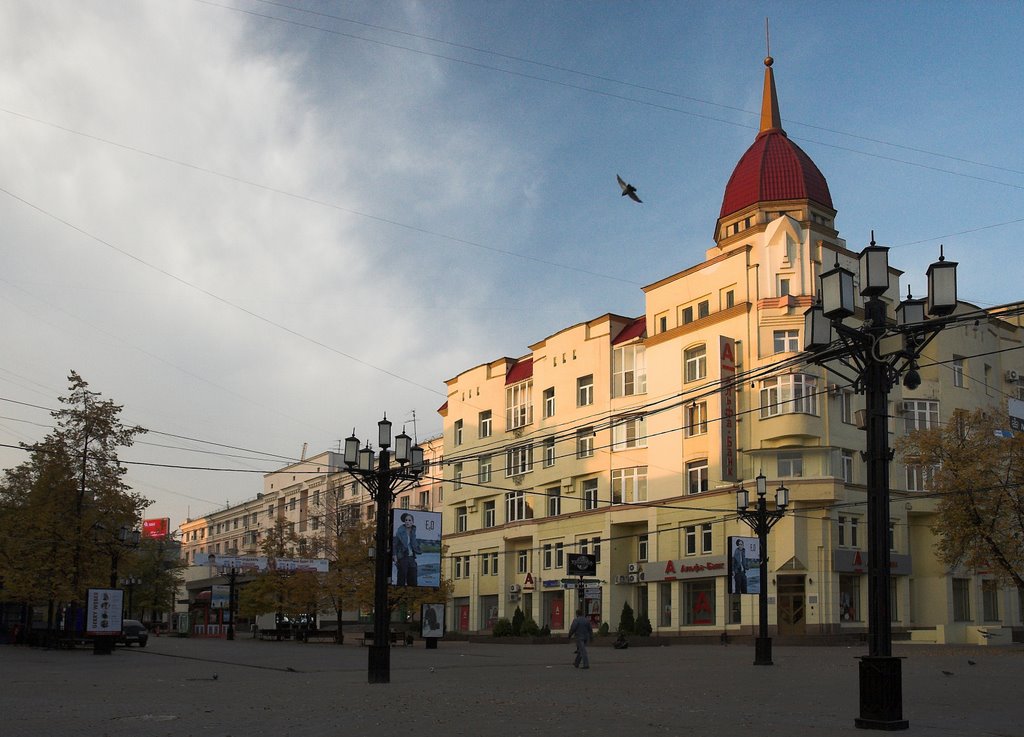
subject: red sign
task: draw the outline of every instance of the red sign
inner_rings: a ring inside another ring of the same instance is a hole
[[[738,481],[738,474],[736,444],[736,392],[735,381],[736,373],[735,340],[720,335],[720,346],[721,444],[721,460],[722,481]]]
[[[142,533],[145,538],[160,539],[166,538],[169,534],[170,530],[170,518],[159,518],[157,519],[148,519],[143,521]]]

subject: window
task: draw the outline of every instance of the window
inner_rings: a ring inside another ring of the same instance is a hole
[[[525,381],[506,387],[506,430],[513,430],[531,424],[533,420],[532,391],[532,381]]]
[[[997,582],[994,580],[986,579],[981,581],[982,599],[982,617],[985,622],[995,622],[1000,621],[999,610],[999,590]]]
[[[700,380],[706,376],[707,372],[706,347],[703,345],[684,350],[684,381],[689,382]]]
[[[689,306],[682,309],[682,316],[681,323],[686,324],[693,322],[694,317],[693,314],[693,307]]]
[[[701,460],[694,461],[686,463],[688,490],[688,494],[695,494],[707,492],[709,488],[709,475],[708,462],[705,458]]]
[[[532,444],[524,444],[511,447],[506,451],[506,477],[510,477],[527,473],[532,471],[533,459],[533,448]]]
[[[726,309],[731,308],[735,305],[735,299],[734,290],[727,290],[725,293],[724,305]]]
[[[843,423],[848,424],[854,424],[853,395],[851,391],[843,390],[839,392],[840,414],[840,418]]]
[[[647,446],[645,418],[641,415],[613,420],[612,428],[612,450],[616,451]]]
[[[496,526],[496,504],[494,500],[483,501],[483,527],[487,528]]]
[[[698,303],[698,319],[708,317],[710,313],[709,302],[708,300],[704,300]]]
[[[517,573],[528,573],[528,551],[521,550],[517,552]]]
[[[594,555],[596,562],[601,563],[601,537],[594,537],[591,541]]]
[[[454,443],[457,447],[463,443],[463,435],[464,425],[463,420],[459,419],[454,422]]]
[[[555,389],[551,387],[544,390],[543,397],[544,417],[547,418],[553,417],[555,413]]]
[[[462,562],[463,558],[460,556],[455,556],[453,562],[453,578],[457,579],[462,578]]]
[[[479,438],[489,438],[492,434],[492,410],[487,410],[479,413]]]
[[[888,545],[890,551],[896,551],[896,523],[893,519],[889,521],[888,538]]]
[[[841,547],[857,548],[859,540],[859,518],[855,517],[838,516],[838,545]]]
[[[853,483],[854,479],[854,456],[853,451],[847,450],[841,450],[841,478],[846,483]]]
[[[953,384],[956,387],[964,387],[964,358],[959,356],[954,356],[952,364]]]
[[[594,431],[593,427],[586,427],[577,431],[576,436],[577,458],[588,458],[594,456]]]
[[[671,626],[672,622],[672,591],[673,583],[666,582],[659,584],[659,609],[660,613],[659,620],[660,625],[666,627]]]
[[[561,541],[555,544],[555,567],[562,570],[565,566],[564,557],[564,545]]]
[[[461,533],[468,531],[468,511],[466,507],[463,506],[456,508],[456,531]]]
[[[454,468],[453,474],[454,484],[454,488],[458,489],[462,488],[462,481],[464,472],[463,463],[455,463],[453,468]]]
[[[793,352],[800,352],[799,330],[776,330],[774,333],[774,353]]]
[[[490,575],[490,564],[489,554],[483,553],[481,556],[481,575]]]
[[[715,607],[716,603],[715,586],[715,581],[704,579],[684,582],[682,586],[682,617],[684,625],[705,625],[710,626],[715,624]]]
[[[543,446],[544,454],[543,467],[550,467],[555,464],[556,456],[556,451],[555,436],[550,436],[552,437],[545,438]]]
[[[482,484],[486,484],[490,482],[492,478],[492,456],[487,455],[485,456],[480,456],[479,461],[478,481]]]
[[[495,576],[498,575],[498,552],[493,552],[489,554],[491,562],[491,575]]]
[[[649,548],[649,537],[646,533],[638,536],[637,560],[642,562],[648,560]]]
[[[466,554],[463,558],[463,571],[466,578],[470,578],[470,556]]]
[[[778,293],[780,297],[787,296],[790,294],[790,278],[780,278],[779,283],[779,293]]]
[[[706,434],[708,429],[707,402],[701,402],[688,405],[685,410],[686,416],[686,422],[685,433],[686,437],[691,437]]]
[[[548,516],[557,516],[561,514],[561,489],[559,486],[556,486],[548,488],[547,493],[548,500],[547,507]]]
[[[633,344],[612,349],[612,397],[630,396],[646,392],[645,347],[639,344]]]
[[[647,498],[647,466],[611,470],[611,480],[612,504],[644,502]]]
[[[405,495],[400,498],[400,508],[405,509],[410,509],[410,499],[409,495]]]
[[[657,332],[662,333],[667,331],[668,327],[668,317],[665,315],[660,315],[657,319]]]
[[[704,554],[711,554],[713,547],[713,543],[712,526],[709,522],[701,525],[701,552]]]
[[[839,605],[841,622],[858,622],[862,621],[860,601],[860,586],[861,576],[853,575],[839,575]]]
[[[939,417],[938,410],[939,405],[937,401],[927,400],[910,400],[903,403],[905,422],[905,431],[909,433],[917,430],[931,429],[938,426]]]
[[[594,400],[594,395],[593,391],[594,385],[593,374],[577,378],[577,402],[578,406],[587,406],[593,404]]]
[[[583,509],[586,510],[596,509],[599,505],[598,498],[598,479],[585,479],[581,485],[581,491],[583,502]]]
[[[814,415],[818,413],[817,377],[799,373],[774,377],[762,380],[760,395],[760,415],[761,419],[788,413],[804,413]]]
[[[545,543],[542,548],[542,564],[544,569],[550,569],[552,566],[552,555],[553,547],[551,543]]]
[[[532,508],[523,491],[514,491],[505,494],[506,508],[506,521],[511,522],[533,518]]]
[[[970,590],[970,580],[965,578],[952,578],[952,584],[953,606],[953,617],[954,621],[971,621]]]
[[[909,491],[927,491],[932,490],[935,467],[917,464],[908,464],[906,467],[906,489]]]
[[[802,477],[803,473],[803,458],[801,453],[786,452],[784,453],[780,452],[777,457],[778,475],[781,477]]]
[[[992,380],[992,366],[988,364],[984,364],[983,369],[984,382],[986,394],[991,397],[993,393]]]

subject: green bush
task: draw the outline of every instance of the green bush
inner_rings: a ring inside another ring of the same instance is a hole
[[[492,631],[492,636],[497,637],[510,637],[513,633],[511,621],[507,617],[502,617],[496,622]]]
[[[528,636],[534,637],[540,635],[540,629],[531,616],[527,615],[522,625],[522,634]],[[514,622],[513,627],[514,629]]]
[[[551,631],[549,625],[545,625],[539,629],[539,636],[546,637],[551,637]]]
[[[602,622],[598,630],[598,636],[605,636],[609,634],[610,628],[608,622]]]
[[[646,637],[651,635],[653,630],[649,617],[645,614],[641,614],[637,619],[635,629],[635,634]]]
[[[517,606],[514,613],[511,621],[512,635],[515,636],[519,636],[523,634],[523,627],[525,619],[525,616],[521,608]]]
[[[636,629],[636,623],[633,610],[629,603],[625,601],[622,611],[617,632],[627,634],[633,634]]]

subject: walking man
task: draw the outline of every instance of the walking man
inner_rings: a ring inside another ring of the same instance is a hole
[[[574,667],[578,668],[582,665],[582,669],[589,669],[589,659],[587,647],[592,638],[592,633],[591,624],[589,618],[584,616],[582,608],[576,609],[576,616],[572,622],[569,631],[569,638],[575,637],[577,648],[574,663]]]

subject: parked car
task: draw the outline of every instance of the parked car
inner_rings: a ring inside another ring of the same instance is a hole
[[[133,642],[140,647],[145,647],[148,640],[148,631],[144,625],[138,620],[133,620],[127,619],[122,621],[122,631],[118,641],[120,643],[130,647]]]

